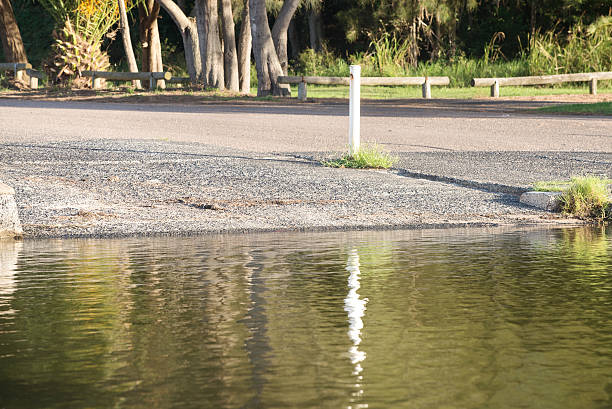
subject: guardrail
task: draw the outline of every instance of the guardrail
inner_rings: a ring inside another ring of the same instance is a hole
[[[101,88],[101,79],[105,79],[111,81],[132,81],[136,80],[145,81],[149,80],[150,89],[157,89],[158,81],[162,80],[169,81],[172,77],[171,72],[118,72],[96,71],[83,71],[82,76],[87,77],[91,77],[92,85],[93,90]]]
[[[450,81],[448,77],[361,77],[361,85],[368,86],[406,86],[421,85],[423,98],[431,99],[431,85],[449,85]],[[298,84],[298,100],[305,101],[307,97],[307,84],[320,85],[349,85],[350,81],[350,77],[328,77],[306,76],[279,76],[278,82],[282,84]]]
[[[41,71],[33,70],[31,64],[27,63],[0,63],[0,70],[4,71],[9,70],[13,70],[15,79],[22,81],[24,80],[24,72],[29,78],[29,84],[32,89],[38,89],[38,79],[46,79],[46,76]]]
[[[494,78],[473,78],[470,84],[474,87],[491,87],[491,97],[499,97],[499,88],[503,86],[546,85],[553,84],[558,84],[566,82],[589,82],[589,91],[591,95],[597,95],[597,84],[598,80],[612,80],[612,72],[596,72],[594,73],[586,73],[564,74],[537,76]]]

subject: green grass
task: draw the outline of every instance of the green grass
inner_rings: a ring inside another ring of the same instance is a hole
[[[561,207],[563,212],[569,214],[583,218],[593,218],[602,220],[610,217],[608,212],[610,207],[610,198],[608,197],[607,180],[596,177],[589,176],[587,177],[576,177],[572,178],[571,183],[561,196]]]
[[[581,95],[588,94],[588,87],[584,86],[550,87],[538,87],[524,86],[522,87],[502,87],[500,90],[501,97],[560,95]],[[392,87],[382,86],[361,86],[361,98],[366,99],[389,99],[422,98],[421,86],[409,86],[405,87],[399,86]],[[432,98],[464,99],[481,98],[485,98],[490,96],[490,91],[488,87],[456,87],[432,86]],[[307,85],[307,92],[308,98],[336,98],[347,99],[349,96],[349,86],[337,86]],[[297,96],[297,86],[292,86],[291,89],[292,96]],[[252,91],[256,95],[256,88]]]
[[[572,181],[566,180],[568,181],[538,181],[533,184],[535,191],[546,192],[561,192],[567,189],[570,185]]]
[[[372,145],[370,146],[362,146],[356,154],[352,156],[348,154],[344,155],[342,158],[328,161],[323,161],[322,164],[329,167],[340,168],[374,169],[389,169],[398,159],[385,152],[377,145]]]
[[[539,110],[544,112],[559,113],[568,113],[589,114],[612,115],[612,102],[599,102],[601,103],[577,104],[570,104],[558,105],[547,107],[538,108]]]

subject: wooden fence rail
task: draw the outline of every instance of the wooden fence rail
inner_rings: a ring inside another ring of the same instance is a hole
[[[92,89],[99,89],[101,86],[101,79],[105,79],[111,81],[132,81],[137,80],[144,81],[148,80],[150,85],[150,89],[156,89],[158,85],[158,81],[162,80],[167,81],[172,78],[171,72],[118,72],[96,71],[83,71],[82,75],[86,77],[91,77],[92,85]]]
[[[499,97],[499,87],[504,86],[544,85],[553,84],[558,84],[568,82],[589,82],[589,88],[590,94],[597,95],[597,84],[598,80],[612,80],[612,72],[595,72],[593,73],[584,73],[566,74],[535,76],[498,78],[472,78],[471,85],[475,87],[491,87],[491,97]]]
[[[25,80],[24,75],[25,73],[29,79],[30,88],[34,89],[38,89],[38,83],[39,79],[46,79],[45,74],[37,70],[33,70],[31,64],[27,63],[0,63],[0,70],[4,71],[8,70],[12,70],[14,72],[14,76],[16,80]]]
[[[431,98],[431,85],[449,85],[450,81],[448,77],[361,77],[361,85],[368,86],[406,86],[421,85],[423,98]],[[298,100],[305,101],[307,97],[307,89],[306,84],[323,85],[344,85],[348,86],[350,81],[350,77],[328,77],[306,76],[279,76],[279,83],[284,84],[298,84]]]

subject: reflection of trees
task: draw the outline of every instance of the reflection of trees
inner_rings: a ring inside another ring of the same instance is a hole
[[[359,256],[359,299],[369,298],[357,349],[368,357],[360,362],[364,396],[358,400],[382,407],[521,407],[536,401],[568,409],[607,398],[604,371],[612,362],[608,349],[612,306],[611,248],[609,232],[589,229],[461,236],[442,233],[433,237],[406,234],[361,236],[323,235],[176,239],[48,242],[43,249],[26,243],[11,279],[14,290],[10,296],[0,293],[0,302],[9,300],[13,314],[0,315],[0,407],[83,407],[87,406],[164,407],[346,407],[354,403],[355,367],[350,361],[348,330],[352,329],[344,309],[350,288],[346,263],[355,247]],[[579,377],[564,377],[557,367],[584,368]]]
[[[362,281],[363,293],[370,299],[362,346],[368,355],[364,373],[368,381],[368,402],[396,394],[406,401],[393,407],[437,407],[446,405],[495,407],[499,408],[529,406],[533,401],[550,402],[550,406],[581,407],[574,392],[580,390],[585,403],[606,399],[601,355],[584,353],[595,345],[603,345],[610,328],[609,321],[601,321],[601,317],[611,317],[610,240],[591,230],[562,230],[497,236],[467,237],[463,240],[441,237],[420,250],[417,244],[395,244],[393,273],[380,280],[366,275]],[[584,286],[584,275],[573,268],[584,264],[587,271],[598,271],[600,281],[591,288]],[[586,366],[591,370],[577,379],[557,369],[562,366],[580,371]],[[371,384],[381,382],[385,388],[377,388]]]

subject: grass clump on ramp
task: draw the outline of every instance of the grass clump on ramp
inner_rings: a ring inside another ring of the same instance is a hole
[[[602,220],[610,218],[611,202],[608,193],[607,183],[610,181],[608,180],[590,176],[592,177],[573,177],[568,188],[564,190],[561,199],[561,210],[566,213],[583,218],[593,218]]]
[[[372,145],[370,146],[363,146],[353,155],[346,154],[342,158],[328,161],[323,161],[322,164],[329,167],[340,168],[374,169],[387,169],[394,165],[398,159],[385,152],[377,145]]]

